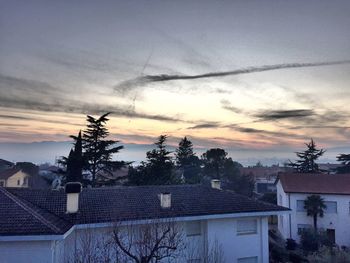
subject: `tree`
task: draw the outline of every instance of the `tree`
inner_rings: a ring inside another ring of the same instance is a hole
[[[337,168],[337,173],[342,174],[346,173],[350,173],[350,154],[341,154],[337,156],[337,161],[341,162],[342,166]]]
[[[169,221],[159,222],[155,221],[144,225],[130,224],[125,226],[118,224],[114,227],[113,234],[113,239],[119,254],[124,255],[123,262],[127,262],[131,261],[137,263],[141,263],[158,262],[162,260],[178,258],[183,255],[183,251],[185,247],[184,238],[184,233],[175,222]]]
[[[156,148],[146,153],[146,162],[142,162],[140,166],[130,169],[128,176],[128,184],[135,185],[161,185],[176,184],[180,182],[176,177],[174,171],[174,164],[170,155],[172,153],[166,149],[166,145],[167,135],[161,135],[155,143]]]
[[[193,145],[191,141],[186,138],[188,137],[184,137],[180,142],[175,154],[176,162],[177,167],[182,170],[185,181],[185,183],[199,183],[201,178],[200,177],[200,170],[201,172],[200,162],[199,158],[194,154],[193,149]]]
[[[240,163],[233,161],[232,158],[227,158],[227,153],[224,149],[216,148],[214,149],[210,149],[202,155],[202,159],[204,164],[204,175],[206,175],[206,179],[220,179],[224,188],[231,190],[244,195],[251,196],[253,192],[254,188],[254,180],[252,176],[248,175],[242,175],[239,168],[243,167]]]
[[[212,178],[219,179],[223,176],[223,172],[226,159],[227,153],[224,149],[216,148],[212,148],[203,153],[202,158],[204,165],[204,173],[208,176]]]
[[[310,195],[312,196],[308,196],[306,200],[304,202],[304,208],[306,209],[307,213],[308,216],[312,216],[313,218],[313,222],[315,233],[317,230],[317,221],[318,217],[323,217],[324,213],[324,208],[325,210],[326,206],[322,197],[318,195]]]
[[[316,162],[317,159],[325,153],[325,149],[317,149],[313,139],[311,139],[310,143],[306,143],[307,148],[305,151],[301,152],[296,152],[297,157],[300,159],[293,163],[294,162],[290,162],[288,165],[296,170],[297,172],[302,173],[316,173],[320,172],[318,165]]]
[[[108,116],[111,113],[107,113],[97,118],[87,115],[87,129],[83,131],[83,142],[84,156],[86,163],[86,169],[90,171],[92,176],[92,186],[96,186],[96,184],[99,178],[98,177],[102,173],[106,173],[112,175],[113,170],[122,168],[127,163],[120,161],[113,161],[112,159],[113,155],[119,152],[124,146],[114,146],[120,141],[105,139],[109,136],[109,132],[106,126],[107,121],[109,121]]]
[[[71,150],[66,163],[66,182],[82,182],[83,178],[82,177],[83,164],[82,141],[81,131],[80,130],[78,136],[71,136],[75,141],[74,147]]]

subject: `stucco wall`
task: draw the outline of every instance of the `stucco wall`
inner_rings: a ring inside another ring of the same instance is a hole
[[[258,263],[268,263],[268,222],[266,217],[261,218],[256,218],[258,222],[257,227],[257,234],[237,235],[237,219],[224,219],[208,220],[207,224],[208,244],[210,251],[210,246],[216,242],[221,245],[224,253],[225,262],[237,262],[238,257],[239,258],[258,256]]]
[[[52,241],[42,241],[20,242],[16,242],[12,241],[6,242],[0,241],[0,262],[3,263],[49,263],[53,262],[53,250],[51,249]]]
[[[25,183],[25,178],[29,177],[28,176],[27,174],[21,171],[18,171],[18,172],[7,179],[6,183],[6,187],[28,187],[28,178],[26,182]],[[18,186],[18,182],[19,180],[19,184]]]

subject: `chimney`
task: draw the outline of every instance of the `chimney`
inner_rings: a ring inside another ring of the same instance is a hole
[[[211,186],[214,190],[215,189],[221,190],[221,184],[220,180],[216,179],[212,179],[214,180],[211,180]]]
[[[79,204],[79,195],[81,191],[82,187],[81,183],[77,182],[70,182],[65,185],[65,192],[67,196],[66,213],[76,213],[78,212]]]
[[[160,202],[161,208],[166,209],[171,207],[171,193],[165,192],[167,193],[161,193],[160,196]]]

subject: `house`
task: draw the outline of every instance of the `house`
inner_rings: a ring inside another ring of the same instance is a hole
[[[215,243],[221,250],[224,262],[242,262],[269,263],[268,236],[268,217],[272,215],[288,213],[289,209],[258,201],[227,191],[221,190],[217,182],[213,182],[212,187],[200,185],[149,186],[125,187],[85,188],[80,192],[80,183],[71,183],[66,185],[66,189],[54,190],[14,188],[0,188],[0,254],[1,262],[7,263],[36,262],[68,262],[77,255],[82,255],[81,250],[85,247],[84,242],[98,240],[97,244],[107,244],[101,247],[106,249],[108,243],[101,243],[100,240],[108,240],[118,224],[126,232],[128,226],[133,225],[139,228],[157,223],[175,222],[184,236],[183,242],[191,244],[194,249],[185,248],[181,256],[173,258],[171,262],[202,262]]]
[[[241,167],[240,170],[241,174],[246,175],[250,175],[254,179],[255,185],[255,189],[254,189],[256,193],[261,194],[272,192],[276,192],[275,182],[279,173],[283,172],[287,172],[290,168],[277,165],[274,165],[270,167],[261,166],[245,167]]]
[[[288,215],[280,215],[278,219],[278,229],[285,238],[291,238],[297,241],[300,241],[300,233],[305,229],[313,228],[313,221],[312,217],[308,216],[304,208],[304,200],[309,196],[314,194],[319,195],[323,198],[327,207],[324,212],[324,216],[318,219],[318,227],[325,230],[332,241],[339,245],[350,246],[350,174],[341,175],[321,174],[291,174],[280,174],[276,182],[278,205],[290,208],[293,211]]]
[[[19,167],[13,167],[0,171],[0,187],[28,187],[28,182],[29,178],[28,174],[24,173]]]

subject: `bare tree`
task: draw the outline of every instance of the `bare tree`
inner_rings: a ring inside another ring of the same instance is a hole
[[[119,258],[124,256],[124,260],[128,262],[129,261],[137,263],[149,263],[158,262],[164,259],[177,259],[181,256],[185,247],[183,231],[179,225],[171,221],[154,221],[143,225],[133,224],[124,225],[119,224],[114,227],[113,234],[113,238]]]
[[[209,244],[206,251],[201,248],[197,244],[189,243],[186,248],[186,256],[187,262],[192,263],[202,262],[207,263],[224,263],[224,252],[222,246],[218,241],[216,238],[214,241]]]
[[[79,230],[78,234],[73,240],[75,248],[73,253],[65,255],[65,262],[84,263],[93,263],[97,262],[104,263],[112,263],[123,262],[117,260],[116,252],[113,243],[113,239],[111,238],[110,231],[102,232],[96,232],[92,229],[88,228],[83,230]],[[72,243],[67,245],[72,247]]]

